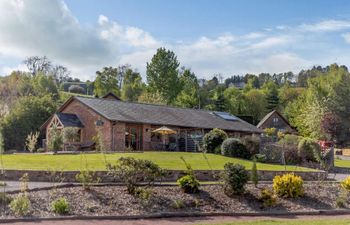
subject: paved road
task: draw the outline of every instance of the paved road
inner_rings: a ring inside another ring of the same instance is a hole
[[[326,219],[349,219],[350,223],[350,215],[332,216],[322,216],[319,215],[315,216],[304,216],[264,217],[204,217],[176,218],[164,219],[142,220],[74,220],[52,221],[44,221],[26,222],[22,222],[10,223],[16,225],[32,225],[36,224],[51,225],[117,225],[179,225],[183,225],[206,224],[231,223],[240,221],[263,220],[310,220],[315,219],[319,220]]]

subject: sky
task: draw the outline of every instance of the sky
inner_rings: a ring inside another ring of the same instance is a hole
[[[14,70],[26,70],[23,61],[26,57],[35,55],[46,56],[55,63],[66,66],[75,78],[94,80],[95,72],[105,66],[115,66],[128,63],[145,77],[146,63],[150,61],[157,48],[164,47],[175,52],[181,65],[191,69],[199,78],[209,78],[219,73],[226,77],[251,73],[257,74],[262,72],[277,73],[291,71],[296,73],[303,69],[308,69],[315,65],[327,65],[334,63],[350,66],[350,1],[342,0],[231,0],[112,0],[0,0],[0,75],[5,75]]]

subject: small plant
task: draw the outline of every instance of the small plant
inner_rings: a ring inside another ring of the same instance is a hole
[[[38,138],[40,134],[39,132],[34,132],[36,133],[31,132],[30,135],[29,133],[26,139],[26,144],[25,142],[27,149],[31,152],[35,152]]]
[[[303,183],[303,179],[299,176],[298,176],[293,173],[289,173],[279,176],[278,175],[274,177],[273,182],[273,188],[275,193],[279,196],[285,198],[294,198],[298,197],[303,196],[304,192]]]
[[[22,193],[20,193],[11,201],[9,206],[10,206],[11,211],[17,216],[27,216],[30,212],[30,206],[31,206],[29,198],[26,194]]]
[[[221,154],[225,156],[243,158],[247,159],[251,158],[252,155],[248,152],[243,144],[239,139],[233,138],[228,138],[222,143],[221,148]]]
[[[196,178],[192,168],[190,164],[186,162],[186,161],[182,156],[181,159],[184,163],[187,169],[186,173],[188,174],[184,176],[183,176],[177,180],[177,182],[181,189],[186,193],[195,193],[199,192],[199,188],[200,184],[198,180]]]
[[[69,213],[69,204],[66,198],[63,197],[56,200],[51,203],[51,208],[53,212],[62,215],[64,215]]]
[[[339,194],[336,199],[336,206],[339,208],[346,208],[346,204],[348,197],[348,193],[345,189],[341,189]]]
[[[173,207],[173,208],[177,209],[181,209],[185,207],[185,205],[184,201],[180,199],[175,199],[177,200],[174,200],[172,205]]]
[[[45,151],[45,149],[43,148],[38,148],[37,151],[39,153],[44,153]]]
[[[220,148],[217,147],[220,147],[224,140],[228,137],[225,131],[222,130],[217,128],[214,128],[214,129],[207,133],[203,138],[203,147],[205,152],[208,153],[215,153],[215,150]]]
[[[194,175],[185,175],[178,179],[177,182],[181,189],[186,193],[197,193],[199,192],[199,188],[200,184],[198,180],[196,179]]]
[[[247,182],[248,182],[249,178],[248,172],[246,171],[244,166],[240,164],[228,163],[227,162],[224,166],[223,178],[224,184],[224,192],[228,195],[237,194],[241,194],[245,191],[244,187]]]
[[[251,171],[251,180],[253,183],[256,188],[259,182],[259,178],[257,169],[256,160],[255,158],[253,161],[253,163]]]
[[[349,176],[343,180],[340,184],[342,188],[348,192],[350,192],[350,176]]]
[[[135,190],[135,196],[143,201],[147,203],[151,198],[153,193],[152,194],[152,190],[140,187],[137,187]]]
[[[136,159],[131,157],[123,157],[117,160],[117,164],[113,165],[108,163],[107,166],[108,174],[114,178],[119,180],[125,184],[126,184],[127,188],[129,194],[135,194],[136,187],[138,186],[141,181],[147,183],[147,186],[153,186],[154,182],[159,178],[163,177],[164,174],[161,168],[156,164],[149,160]]]
[[[259,200],[263,202],[263,207],[272,207],[276,205],[277,199],[275,195],[272,190],[266,189],[262,189],[260,193]]]
[[[89,190],[92,184],[94,184],[99,183],[100,179],[95,177],[95,172],[87,170],[81,170],[75,177],[76,181],[82,184],[84,190]]]
[[[255,154],[254,157],[255,160],[260,163],[265,163],[267,160],[267,158],[265,154]]]

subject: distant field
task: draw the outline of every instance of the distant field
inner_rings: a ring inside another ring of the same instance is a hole
[[[30,154],[2,155],[3,167],[7,169],[39,170],[56,170],[63,171],[84,169],[86,164],[90,170],[105,170],[105,162],[115,163],[120,157],[126,157],[128,156],[140,159],[145,159],[150,160],[156,163],[161,167],[165,169],[182,170],[186,169],[184,164],[180,158],[183,157],[187,162],[191,164],[192,168],[196,170],[207,170],[211,168],[217,170],[222,170],[225,163],[230,162],[243,164],[249,170],[252,166],[252,161],[226,157],[220,155],[210,154],[205,154],[209,162],[209,166],[202,153],[170,152],[147,152],[143,153],[121,153],[101,154],[97,153],[93,154],[63,155],[50,155]],[[280,165],[258,163],[257,166],[258,170],[285,170],[285,167]],[[307,168],[292,166],[286,166],[286,170],[291,171],[307,171],[312,170]]]

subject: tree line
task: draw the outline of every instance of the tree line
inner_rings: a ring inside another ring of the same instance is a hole
[[[92,81],[81,81],[71,76],[71,72],[64,66],[55,64],[46,57],[30,57],[24,60],[29,72],[15,71],[8,75],[0,78],[0,126],[6,149],[23,149],[26,136],[40,127],[70,95],[63,91],[93,95],[100,97],[111,91],[125,101],[161,104],[189,108],[229,112],[244,119],[253,124],[257,124],[268,112],[277,109],[290,120],[291,124],[304,136],[320,139],[331,139],[339,142],[344,142],[350,126],[350,75],[346,67],[333,64],[325,67],[317,66],[307,70],[303,70],[296,74],[289,72],[275,74],[263,73],[257,74],[235,75],[225,78],[220,74],[215,74],[209,79],[200,78],[189,68],[183,67],[173,51],[160,47],[146,66],[146,80],[143,81],[141,74],[130,65],[107,66],[96,72],[96,78]]]

